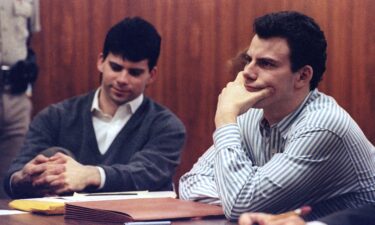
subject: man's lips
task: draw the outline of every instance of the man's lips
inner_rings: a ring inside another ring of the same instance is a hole
[[[113,87],[112,88],[116,94],[124,94],[130,92],[130,90],[126,89],[120,89]]]
[[[252,92],[260,91],[261,90],[265,88],[261,87],[254,87],[250,85],[244,84],[246,85],[244,85],[247,90],[247,91]]]

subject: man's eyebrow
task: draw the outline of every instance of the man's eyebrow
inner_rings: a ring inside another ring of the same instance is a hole
[[[263,60],[275,62],[279,62],[280,61],[276,59],[269,56],[264,56],[262,57],[255,57],[256,60]],[[253,56],[251,54],[250,50],[247,51],[242,53],[241,55],[244,57],[248,57],[253,58]]]
[[[265,61],[277,64],[281,62],[280,61],[270,57],[261,57],[256,59],[258,60],[256,61]]]
[[[134,67],[131,67],[127,69],[130,70],[134,70],[132,71],[142,72],[146,70],[142,68],[140,68]]]
[[[117,65],[122,67],[122,65],[114,61],[109,60],[109,63]]]

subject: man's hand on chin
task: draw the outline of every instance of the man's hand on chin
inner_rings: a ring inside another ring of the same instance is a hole
[[[259,101],[273,94],[273,89],[269,88],[260,89],[259,91],[251,92],[246,89],[245,84],[245,80],[241,71],[233,82],[229,82],[225,88],[222,91],[218,98],[218,102],[215,117],[215,121],[216,129],[230,123],[236,123],[237,116],[243,114]]]

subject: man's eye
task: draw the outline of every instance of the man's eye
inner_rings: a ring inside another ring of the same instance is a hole
[[[258,63],[260,67],[265,68],[270,68],[275,67],[274,63],[264,60],[260,60]]]
[[[143,69],[128,69],[128,73],[132,76],[136,77],[141,75],[144,71]]]
[[[120,72],[123,68],[123,67],[115,63],[110,62],[110,66],[112,70],[116,72]]]

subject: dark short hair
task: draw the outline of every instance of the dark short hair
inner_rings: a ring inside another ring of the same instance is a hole
[[[306,65],[310,65],[313,69],[313,76],[310,85],[310,91],[316,88],[321,80],[326,68],[326,60],[327,56],[326,52],[327,44],[324,34],[317,23],[311,18],[298,12],[290,11],[283,11],[281,12],[271,13],[263,16],[256,19],[253,25],[254,32],[261,38],[264,39],[275,37],[285,38],[288,44],[290,51],[291,70],[294,72]]]
[[[152,24],[139,17],[134,17],[132,18],[128,17],[111,27],[106,36],[103,48],[103,58],[105,59],[108,55],[110,53],[121,56],[122,58],[130,61],[137,62],[148,58],[148,64],[150,71],[156,65],[160,52],[161,38],[159,34],[155,28]]]

